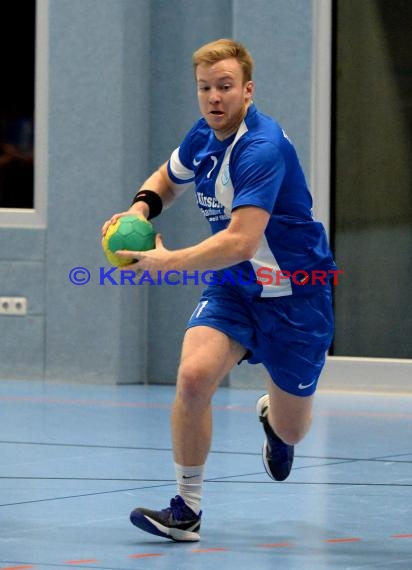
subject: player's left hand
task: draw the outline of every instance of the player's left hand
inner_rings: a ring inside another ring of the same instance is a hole
[[[136,215],[138,217],[142,218],[143,220],[147,220],[147,219],[142,213],[134,211],[129,210],[127,211],[115,214],[109,219],[105,221],[101,229],[102,240],[103,239],[110,225],[115,224],[119,219],[119,218],[132,215]]]
[[[127,266],[118,267],[121,271],[126,270],[133,270],[140,273],[140,272],[147,271],[156,275],[158,271],[166,271],[171,268],[169,267],[171,255],[171,251],[165,248],[161,234],[156,234],[155,249],[144,251],[120,250],[115,252],[119,257],[132,258],[137,261]]]

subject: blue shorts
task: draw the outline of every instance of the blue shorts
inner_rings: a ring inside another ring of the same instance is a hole
[[[325,286],[320,291],[308,296],[290,296],[266,298],[247,298],[232,287],[220,286],[210,286],[203,292],[198,305],[188,321],[187,328],[198,326],[207,326],[219,330],[245,347],[245,359],[252,364],[260,363],[264,365],[276,385],[286,392],[300,396],[309,396],[315,392],[318,380],[325,362],[325,355],[332,341],[334,324],[331,291],[329,286]]]

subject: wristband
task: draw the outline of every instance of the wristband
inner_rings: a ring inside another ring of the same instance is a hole
[[[138,191],[133,200],[131,205],[141,201],[145,203],[149,206],[149,213],[148,220],[158,216],[162,212],[163,206],[162,200],[160,196],[156,192],[149,190],[145,189]]]

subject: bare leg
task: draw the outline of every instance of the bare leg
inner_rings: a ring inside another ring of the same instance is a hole
[[[301,397],[290,394],[280,389],[270,380],[269,385],[270,406],[269,411],[269,422],[272,428],[281,440],[291,445],[298,443],[306,434],[310,429],[312,418],[313,396]]]
[[[241,360],[245,352],[245,348],[219,331],[209,327],[199,326],[188,329],[183,342],[181,361],[178,374],[175,400],[172,410],[172,428],[174,459],[177,464],[188,466],[204,465],[210,448],[212,433],[212,423],[211,400],[213,395],[223,378],[237,362]]]

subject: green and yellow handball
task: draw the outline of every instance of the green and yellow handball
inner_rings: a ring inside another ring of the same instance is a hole
[[[121,267],[133,263],[133,258],[122,258],[114,253],[119,250],[146,251],[155,248],[155,232],[152,224],[148,221],[135,215],[128,215],[119,218],[116,223],[110,225],[102,241],[102,246],[107,259],[112,266]]]

